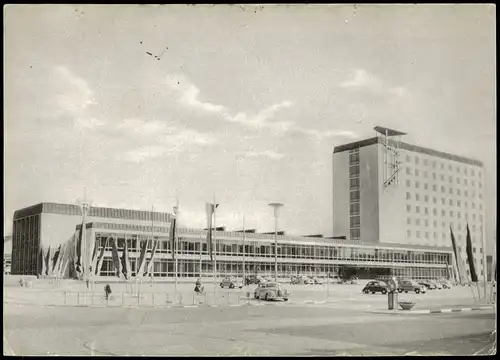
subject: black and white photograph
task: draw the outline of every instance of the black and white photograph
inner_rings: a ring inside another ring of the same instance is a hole
[[[336,356],[494,356],[497,351],[496,67],[496,4],[426,4],[255,4],[8,4],[3,6],[3,122],[4,156],[3,355],[8,356]]]

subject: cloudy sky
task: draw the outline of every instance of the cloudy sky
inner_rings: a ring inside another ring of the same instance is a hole
[[[496,183],[495,8],[483,5],[437,6],[428,5],[412,6],[200,6],[178,5],[156,6],[108,6],[32,5],[4,7],[4,141],[4,234],[11,231],[13,210],[44,201],[73,203],[82,197],[84,186],[94,205],[143,209],[170,211],[178,196],[183,226],[201,227],[205,224],[204,203],[214,198],[220,205],[216,224],[239,229],[246,213],[246,227],[270,232],[274,227],[269,201],[285,202],[279,227],[295,234],[332,233],[332,153],[334,146],[374,136],[373,126],[381,125],[409,132],[404,141],[484,161],[486,176],[488,235],[492,239],[496,225]]]

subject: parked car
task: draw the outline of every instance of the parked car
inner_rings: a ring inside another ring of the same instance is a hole
[[[279,283],[275,282],[269,282],[264,284],[261,284],[255,289],[254,296],[255,299],[274,300],[281,300],[288,301],[290,294],[287,290],[283,289]]]
[[[417,281],[413,280],[403,279],[405,280],[401,280],[398,284],[398,292],[402,293],[403,292],[408,293],[409,291],[413,291],[418,294],[419,293],[425,293],[426,291],[426,287],[422,285],[420,285]]]
[[[343,278],[342,283],[347,284],[357,284],[358,282],[358,278],[356,276],[352,276],[348,278]]]
[[[260,276],[254,275],[248,275],[250,276],[246,276],[244,281],[245,285],[258,284],[256,285],[260,284],[260,283],[262,279]]]
[[[437,280],[441,285],[442,285],[443,289],[451,289],[453,285],[448,279],[443,279],[445,278]]]
[[[241,280],[232,278],[230,277],[226,277],[221,281],[220,286],[222,288],[223,288],[227,287],[231,289],[237,287],[241,289],[243,286],[243,284]]]
[[[304,284],[305,284],[305,280],[303,276],[292,276],[291,279],[291,284],[295,285]]]
[[[444,289],[443,288],[442,284],[434,280],[429,280],[430,283],[434,285],[436,289],[440,290]]]
[[[366,294],[370,293],[374,294],[377,292],[381,292],[379,293],[386,294],[388,291],[388,286],[385,282],[377,280],[373,281],[371,281],[367,283],[367,284],[362,290],[362,292]]]
[[[426,287],[428,290],[432,290],[436,289],[436,285],[433,283],[427,280],[422,280],[418,281],[419,284]]]
[[[311,276],[310,275],[309,280],[311,284],[316,284],[321,285],[323,282],[319,279],[316,277]]]
[[[330,273],[329,277],[330,279],[334,279],[332,280],[337,283],[341,283],[342,282],[342,278],[340,276],[336,275],[331,275]]]

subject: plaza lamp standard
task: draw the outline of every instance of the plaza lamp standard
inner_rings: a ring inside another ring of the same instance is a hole
[[[269,206],[273,207],[274,211],[275,229],[275,272],[275,281],[277,282],[278,269],[277,258],[277,252],[278,248],[277,243],[277,233],[278,219],[280,206],[281,207],[285,205],[281,203],[270,203]]]

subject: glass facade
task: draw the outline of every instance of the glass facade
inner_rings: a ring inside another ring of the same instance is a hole
[[[354,274],[361,278],[371,278],[376,275],[390,274],[411,277],[416,279],[425,278],[449,277],[448,269],[451,259],[450,252],[445,250],[388,248],[358,245],[334,244],[325,239],[323,243],[292,240],[286,236],[280,236],[278,243],[278,276],[283,277],[299,274],[320,276]],[[241,233],[229,232],[217,232],[215,236],[217,272],[219,276],[242,276],[244,272],[248,274],[273,275],[275,252],[272,236],[259,239],[252,237],[243,240]],[[206,244],[206,232],[196,229],[177,229],[177,241],[178,277],[212,277],[213,270]],[[95,227],[93,233],[98,248],[105,247],[105,259],[100,272],[100,276],[116,276],[116,271],[111,259],[111,239],[118,239],[118,252],[122,253],[126,240],[130,251],[130,261],[133,275],[136,270],[136,265],[141,246],[148,240],[148,252],[146,258],[150,260],[152,247],[151,232],[114,231]],[[160,241],[155,257],[153,268],[153,277],[175,277],[175,262],[172,256],[172,243],[167,232],[155,234],[155,239]]]
[[[12,274],[33,275],[37,275],[37,257],[40,240],[40,214],[28,216],[14,220],[13,224],[12,247],[12,261],[11,270]]]
[[[361,235],[360,226],[360,167],[359,148],[357,149],[353,149],[349,151],[349,180],[350,184],[349,188],[350,192],[350,240],[359,240]]]

